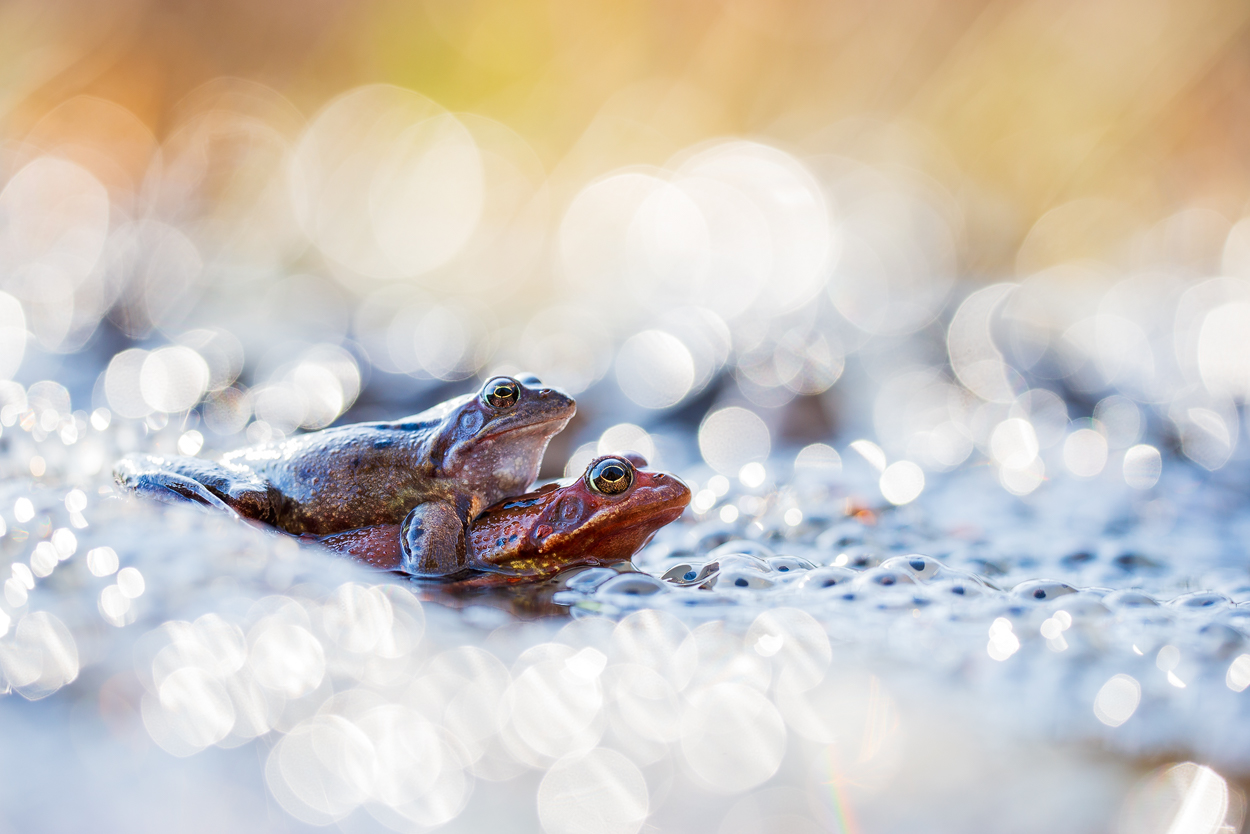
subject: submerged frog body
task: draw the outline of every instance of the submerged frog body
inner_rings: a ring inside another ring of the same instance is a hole
[[[374,526],[319,539],[321,544],[375,566],[423,577],[463,577],[467,571],[482,571],[495,576],[487,584],[496,584],[544,579],[570,567],[608,565],[628,561],[658,529],[678,518],[691,499],[690,489],[676,476],[642,469],[646,462],[636,455],[612,455],[594,460],[581,478],[566,485],[549,484],[534,492],[499,502],[482,512],[469,527],[463,560],[457,561],[447,537],[416,508],[401,525]]]
[[[218,462],[195,458],[136,455],[125,458],[115,466],[115,478],[123,487],[167,501],[189,501],[231,510],[245,518],[263,522],[293,534],[327,535],[370,525],[398,524],[418,505],[426,507],[424,515],[447,527],[463,527],[484,507],[525,491],[536,479],[542,456],[551,438],[566,425],[576,411],[573,399],[555,389],[538,387],[538,380],[498,377],[488,381],[479,393],[462,396],[400,421],[348,424],[228,453]]]

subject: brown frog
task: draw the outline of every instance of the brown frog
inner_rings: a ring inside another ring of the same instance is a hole
[[[371,525],[398,525],[417,506],[428,523],[455,544],[467,523],[485,507],[526,490],[536,479],[541,459],[550,439],[566,425],[575,412],[575,401],[556,389],[540,387],[536,377],[490,379],[477,394],[465,395],[399,421],[352,424],[299,435],[286,440],[229,452],[219,462],[190,457],[131,455],[115,465],[116,482],[130,490],[166,501],[189,501],[228,510],[297,535],[328,535]]]
[[[316,539],[320,544],[372,565],[424,577],[466,579],[471,571],[486,572],[476,579],[469,578],[465,585],[493,585],[542,580],[570,567],[608,565],[628,561],[658,529],[678,518],[691,499],[690,490],[678,477],[641,468],[646,462],[638,455],[607,455],[592,462],[583,476],[566,485],[549,484],[536,491],[499,502],[482,512],[470,525],[464,560],[457,560],[452,553],[438,550],[447,543],[417,507],[401,525],[377,525]]]

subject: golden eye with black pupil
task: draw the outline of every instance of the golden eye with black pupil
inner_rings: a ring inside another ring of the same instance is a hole
[[[601,494],[610,495],[620,494],[629,488],[633,480],[633,468],[625,461],[614,458],[607,458],[595,464],[588,474],[587,479],[592,490]]]
[[[519,401],[520,389],[517,383],[510,379],[501,377],[490,380],[484,388],[484,399],[491,406],[498,409],[506,409],[512,407]]]

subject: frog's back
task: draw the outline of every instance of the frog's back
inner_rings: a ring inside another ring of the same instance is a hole
[[[241,450],[224,456],[222,465],[264,479],[279,496],[277,510],[279,526],[293,533],[327,534],[366,525],[398,523],[409,510],[435,490],[434,468],[427,459],[427,441],[437,422],[408,420],[392,423],[360,423],[301,435],[276,443]]]

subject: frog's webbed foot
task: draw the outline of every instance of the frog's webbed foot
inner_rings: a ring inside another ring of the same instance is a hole
[[[131,455],[118,462],[114,469],[114,477],[118,484],[138,494],[168,503],[188,502],[225,511],[251,519],[272,523],[274,515],[267,485],[255,479],[245,479],[213,462],[194,458],[165,458],[148,455]]]
[[[402,568],[407,573],[420,577],[444,577],[461,573],[468,569],[466,541],[467,520],[464,513],[451,503],[444,501],[435,501],[418,505],[407,515],[401,525],[400,540],[403,551]]]
[[[166,503],[175,504],[191,503],[224,511],[234,515],[235,511],[201,484],[189,478],[173,473],[163,473],[136,471],[127,465],[130,461],[123,461],[115,468],[115,476],[118,483],[139,495]]]

